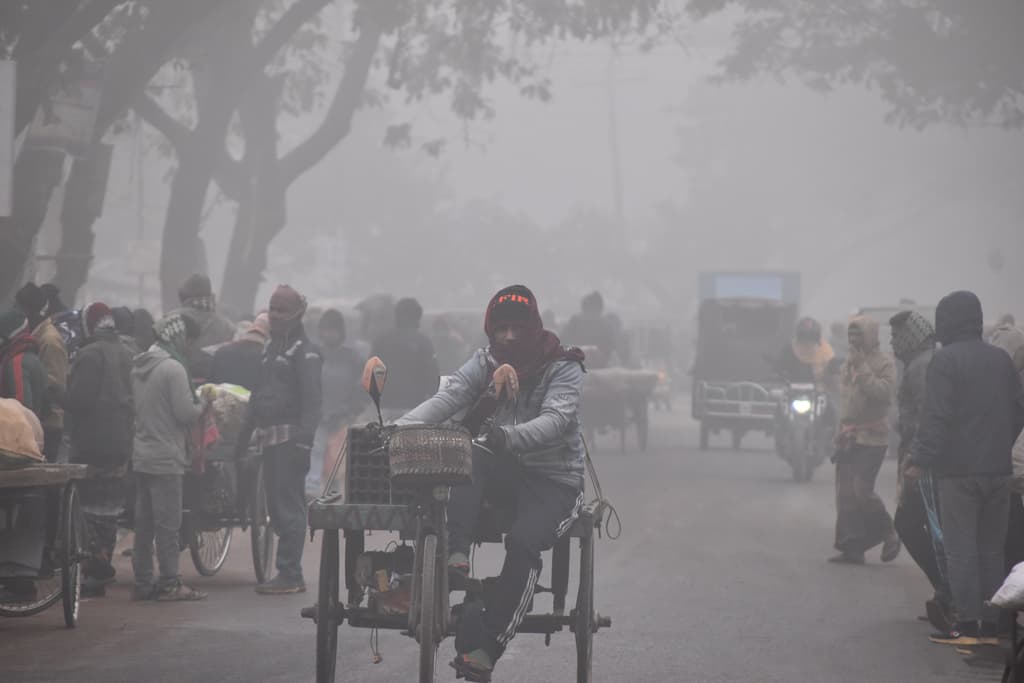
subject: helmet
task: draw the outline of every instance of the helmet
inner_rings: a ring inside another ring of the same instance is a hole
[[[820,344],[822,334],[820,324],[815,320],[806,316],[800,320],[796,326],[795,337],[798,342]]]

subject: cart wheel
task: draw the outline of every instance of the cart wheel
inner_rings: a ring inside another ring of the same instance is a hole
[[[326,529],[322,531],[322,542],[317,604],[316,609],[316,683],[334,683],[337,658],[337,639],[340,622],[339,583],[340,566],[339,549],[339,532],[334,529]]]
[[[438,564],[437,549],[438,537],[434,534],[428,534],[423,538],[422,553],[422,577],[421,581],[419,623],[418,633],[420,650],[419,683],[433,683],[436,657],[439,642],[438,613],[439,590],[436,571]]]
[[[1002,683],[1019,683],[1024,677],[1024,640],[1015,645],[1013,651],[1007,654],[1007,662],[1001,679]]]
[[[77,624],[81,592],[80,558],[81,552],[81,519],[76,486],[72,482],[67,488],[64,498],[62,528],[63,547],[61,573],[61,590],[64,619],[67,628],[74,628]]]
[[[701,451],[705,451],[709,449],[710,427],[706,423],[702,422],[700,424],[700,438],[699,447]]]
[[[254,490],[251,500],[251,523],[250,528],[252,557],[255,576],[258,583],[263,583],[268,580],[270,573],[270,567],[274,554],[274,534],[270,523],[264,469],[261,461],[257,466],[254,478]]]
[[[580,576],[575,613],[574,627],[577,653],[577,683],[591,683],[592,669],[594,624],[594,539],[592,534],[580,538]]]
[[[56,554],[54,560],[59,566],[52,567],[52,571],[43,578],[27,578],[18,582],[17,588],[24,591],[26,600],[5,599],[0,600],[0,617],[27,617],[41,613],[61,600],[63,593],[64,574],[62,564],[64,554]],[[65,516],[63,512],[66,498],[58,498],[59,491],[52,491],[52,499],[47,493],[47,505],[60,505],[58,514],[61,525]],[[7,588],[11,589],[13,584],[8,584]]]
[[[193,563],[197,571],[203,576],[213,576],[218,573],[225,563],[230,548],[233,529],[231,526],[211,531],[202,531],[194,528],[189,541],[189,548]]]

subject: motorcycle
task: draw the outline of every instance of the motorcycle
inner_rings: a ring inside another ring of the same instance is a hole
[[[791,465],[794,482],[810,482],[816,468],[826,460],[835,434],[835,429],[829,395],[812,384],[789,383],[780,391],[775,433],[776,449],[779,456]]]

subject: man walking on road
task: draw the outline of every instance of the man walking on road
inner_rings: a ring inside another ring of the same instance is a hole
[[[866,551],[883,542],[881,558],[884,562],[892,561],[898,555],[901,545],[884,504],[873,488],[887,450],[888,438],[888,416],[896,381],[896,372],[893,360],[880,350],[879,323],[865,317],[856,317],[848,326],[849,354],[841,373],[840,400],[840,428],[834,459],[836,466],[836,494],[837,514],[835,547],[840,553],[829,560],[834,563],[863,564]]]
[[[272,525],[279,538],[276,560],[277,574],[271,581],[256,586],[256,592],[263,594],[301,593],[305,591],[301,561],[306,529],[305,480],[310,468],[310,453],[321,413],[322,395],[321,383],[322,361],[320,353],[306,335],[301,321],[306,310],[306,299],[288,285],[280,285],[273,294],[269,306],[270,338],[263,359],[262,379],[251,397],[245,425],[240,434],[237,445],[239,456],[248,448],[252,434],[263,455],[268,484],[268,502]]]
[[[904,367],[903,377],[898,391],[899,423],[899,447],[898,452],[901,483],[894,524],[910,555],[925,574],[934,590],[934,597],[927,602],[926,611],[933,626],[939,630],[949,628],[952,602],[945,576],[945,555],[938,556],[929,525],[926,500],[936,501],[938,496],[930,476],[923,481],[902,481],[902,470],[919,427],[925,396],[925,377],[935,351],[935,334],[933,324],[917,311],[904,311],[890,318],[892,334],[891,342],[894,354]]]
[[[956,621],[953,627],[932,637],[933,642],[962,646],[998,645],[999,610],[984,606],[1000,586],[1005,575],[1004,556],[1010,501],[1011,449],[1024,424],[1024,390],[1008,353],[982,341],[983,319],[981,303],[973,292],[957,291],[944,298],[936,309],[936,335],[943,348],[936,352],[927,374],[924,414],[905,471],[905,479],[916,480],[928,469],[938,480],[942,514],[942,530]]]

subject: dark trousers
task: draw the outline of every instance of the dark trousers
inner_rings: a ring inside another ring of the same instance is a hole
[[[999,623],[999,608],[983,606],[1000,587],[1005,577],[1004,554],[1010,510],[1010,477],[994,477],[978,476],[939,479],[940,499],[942,503],[942,528],[950,585],[957,622],[971,624],[980,621],[990,624]]]
[[[43,453],[48,463],[57,463],[59,458],[63,437],[63,433],[62,429],[56,428],[44,428],[43,432],[44,438]]]
[[[303,580],[302,557],[307,527],[307,509],[305,495],[305,480],[310,467],[310,456],[308,451],[298,449],[290,442],[265,448],[263,457],[266,475],[269,513],[274,531],[279,536],[276,558],[276,569],[282,577],[293,580]]]
[[[853,555],[861,554],[881,543],[893,532],[893,523],[882,500],[875,491],[875,483],[887,450],[886,446],[879,447],[856,445],[837,455],[836,470],[836,498],[837,516],[835,540],[835,548],[841,552]]]
[[[478,531],[477,524],[482,503],[486,499],[493,507],[515,510],[515,520],[505,536],[506,556],[494,590],[485,592],[481,644],[495,660],[501,656],[529,609],[542,565],[541,552],[551,548],[568,530],[577,516],[583,499],[582,491],[528,473],[511,457],[496,456],[475,449],[473,456],[473,479],[470,485],[453,488],[448,508],[449,547],[452,552],[468,553]]]
[[[135,472],[136,498],[134,523],[133,570],[136,585],[144,588],[154,586],[153,552],[155,543],[160,586],[169,585],[179,581],[179,557],[180,553],[179,538],[182,520],[182,495],[183,475],[141,473]]]
[[[937,557],[934,543],[928,523],[928,518],[921,487],[926,486],[924,481],[910,483],[906,482],[894,518],[894,525],[907,551],[928,579],[934,590],[936,597],[947,603],[951,601],[950,593],[945,571],[945,556]],[[933,490],[937,488],[931,478],[927,479]],[[937,492],[933,491],[934,497],[938,498]]]

